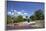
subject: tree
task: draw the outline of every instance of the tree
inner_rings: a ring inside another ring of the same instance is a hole
[[[35,15],[30,16],[30,19],[33,20],[44,20],[44,14],[43,10],[40,9],[38,10],[33,14]]]
[[[16,18],[16,22],[20,22],[24,21],[23,17],[20,15]]]
[[[8,15],[7,18],[7,22],[6,20],[7,24],[12,23],[12,19],[11,16]]]
[[[40,8],[39,10],[35,12],[36,20],[40,20],[44,19],[44,14],[42,10]]]
[[[26,18],[22,18],[24,19],[25,22],[26,20]]]
[[[30,16],[30,19],[34,21],[35,19],[36,21],[36,17],[34,16]]]

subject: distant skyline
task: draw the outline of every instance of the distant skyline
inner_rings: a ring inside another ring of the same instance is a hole
[[[40,9],[44,10],[44,3],[39,3],[39,2],[17,2],[17,1],[9,1],[7,2],[7,10],[8,10],[8,15],[14,15],[14,13],[19,15],[18,15],[29,16],[33,15],[35,11],[39,10]],[[12,14],[11,14],[12,13]],[[16,15],[15,16],[16,16]]]

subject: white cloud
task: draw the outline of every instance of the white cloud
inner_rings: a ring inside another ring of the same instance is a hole
[[[26,15],[29,13],[24,13]]]
[[[17,12],[18,14],[22,14],[22,12]]]
[[[10,13],[12,12],[8,12],[8,15],[14,15],[14,12]]]
[[[8,12],[8,15],[11,15],[11,12]]]
[[[17,10],[14,10],[14,12],[17,12]]]
[[[29,13],[18,12],[17,13],[17,14],[22,15],[27,15]]]
[[[17,12],[17,14],[21,15],[25,15],[21,12]]]
[[[11,15],[14,15],[14,13],[13,11]]]

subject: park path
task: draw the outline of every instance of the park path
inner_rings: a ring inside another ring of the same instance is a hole
[[[7,30],[18,29],[30,29],[32,27],[30,23],[26,22],[22,22],[20,23],[9,26],[7,24],[6,28]]]
[[[16,24],[18,23],[14,24],[10,25],[12,26],[7,25],[6,28],[6,30],[10,30],[19,29],[28,29],[37,28],[41,28],[39,27],[43,28],[44,26],[44,25],[43,21],[37,20],[39,21],[35,21],[34,23],[34,21],[29,23],[27,22],[23,22]]]
[[[7,26],[7,30],[19,29],[28,29],[32,27],[29,25],[21,26],[15,25],[14,27],[12,26]]]

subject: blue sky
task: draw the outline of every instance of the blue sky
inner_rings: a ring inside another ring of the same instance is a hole
[[[34,12],[40,9],[44,10],[44,3],[36,2],[20,2],[12,1],[8,1],[7,4],[8,15],[11,15],[11,12],[13,16],[15,14],[13,13],[18,13],[18,15],[30,16],[34,14]]]

